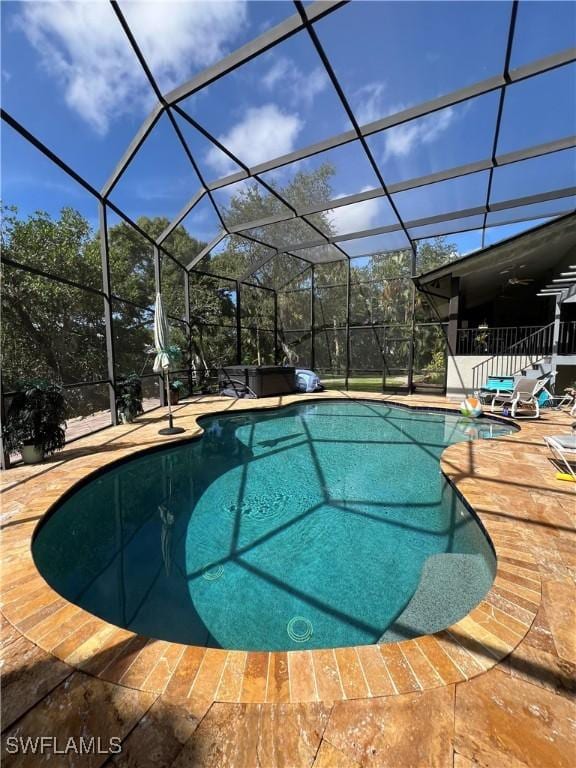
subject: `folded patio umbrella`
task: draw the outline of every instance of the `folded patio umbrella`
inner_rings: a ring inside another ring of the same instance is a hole
[[[170,400],[169,377],[170,358],[169,351],[169,328],[167,320],[163,307],[161,294],[159,291],[156,295],[154,319],[154,342],[156,355],[153,366],[153,372],[164,375],[168,408],[169,427],[159,430],[159,434],[175,434],[185,431],[180,427],[174,427]]]

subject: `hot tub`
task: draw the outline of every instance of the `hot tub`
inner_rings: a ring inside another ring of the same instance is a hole
[[[294,367],[282,366],[228,366],[221,369],[219,375],[219,389],[242,389],[244,384],[258,398],[263,397],[287,394],[296,392],[296,376]]]

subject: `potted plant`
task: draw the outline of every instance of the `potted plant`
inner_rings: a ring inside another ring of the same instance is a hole
[[[177,405],[179,401],[179,398],[182,392],[186,388],[183,382],[179,380],[175,380],[170,382],[169,388],[170,394],[170,401],[171,405]]]
[[[170,367],[172,370],[176,370],[182,359],[182,351],[181,346],[174,344],[168,346],[167,350],[170,360]]]
[[[488,351],[489,327],[487,322],[483,321],[478,327],[478,332],[474,340],[478,351],[487,353]]]
[[[33,380],[21,384],[13,398],[7,413],[4,434],[6,446],[9,451],[20,451],[25,463],[38,463],[47,455],[63,448],[65,444],[66,404],[61,386],[44,380]]]
[[[178,370],[182,357],[182,350],[178,345],[172,344],[167,347],[167,350],[170,362],[169,370]],[[181,381],[170,382],[169,371],[168,376],[167,384],[170,400],[170,405],[176,405],[179,401],[180,392],[185,388]]]
[[[137,374],[133,373],[119,379],[116,383],[116,397],[118,417],[121,423],[131,423],[139,415],[143,413],[142,398],[143,400],[141,379]]]

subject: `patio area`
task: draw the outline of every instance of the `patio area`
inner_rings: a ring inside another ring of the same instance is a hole
[[[123,739],[120,756],[75,756],[75,764],[211,766],[256,766],[447,766],[571,766],[576,732],[572,700],[576,659],[574,616],[576,552],[573,518],[574,496],[572,485],[558,480],[542,437],[569,426],[568,415],[549,411],[538,421],[523,422],[521,430],[506,437],[452,445],[442,455],[442,469],[482,520],[496,548],[498,571],[492,588],[482,603],[455,626],[435,635],[388,645],[285,653],[231,652],[149,640],[99,620],[55,594],[38,574],[30,558],[30,537],[40,517],[71,486],[95,470],[158,443],[159,413],[150,414],[133,423],[80,439],[51,461],[38,467],[15,467],[6,474],[3,495],[3,737],[50,735],[62,741],[76,735]],[[177,406],[175,421],[186,428],[185,440],[199,432],[195,418],[206,413],[287,404],[293,397],[246,402],[208,396]],[[367,393],[366,398],[398,402],[412,407],[455,408],[441,397],[390,396]],[[26,756],[5,754],[5,765],[28,765]],[[347,392],[329,391],[317,397],[351,397]],[[68,764],[65,758],[52,757],[50,765]]]

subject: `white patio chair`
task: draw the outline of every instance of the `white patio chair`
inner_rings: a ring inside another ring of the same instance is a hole
[[[497,406],[505,407],[509,405],[511,418],[516,418],[518,410],[530,409],[534,411],[534,416],[518,416],[518,418],[539,418],[540,414],[540,407],[537,396],[543,387],[545,382],[541,379],[525,377],[521,377],[516,381],[513,392],[498,392],[492,400],[491,407],[492,413]]]
[[[576,461],[576,433],[569,435],[559,435],[544,437],[546,443],[557,460],[566,467],[567,471],[576,482],[576,474],[574,465]]]

